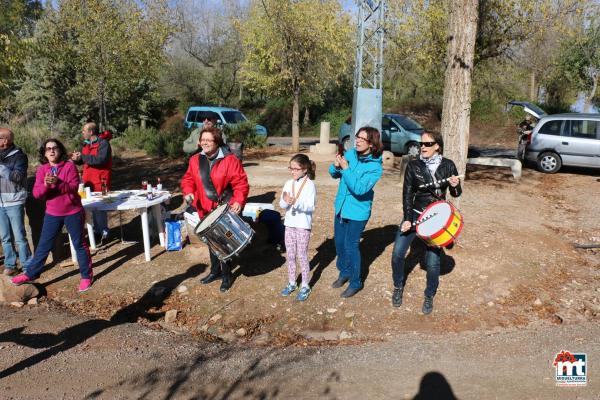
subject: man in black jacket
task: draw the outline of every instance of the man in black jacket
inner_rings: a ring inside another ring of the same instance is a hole
[[[11,233],[14,238],[14,245],[17,250],[20,263],[23,269],[31,254],[26,235],[24,220],[24,205],[27,198],[27,177],[28,159],[26,154],[13,144],[14,134],[9,128],[0,128],[0,234],[4,255],[4,274],[10,276],[16,272],[16,262],[17,256],[13,248]]]
[[[407,166],[403,184],[403,220],[397,233],[392,256],[392,265],[394,288],[392,299],[393,306],[398,307],[402,304],[402,298],[405,278],[404,273],[404,260],[406,253],[416,234],[414,224],[420,213],[430,204],[437,200],[445,199],[447,188],[453,197],[459,197],[462,191],[455,164],[449,159],[442,157],[443,149],[443,142],[440,135],[428,132],[424,132],[421,137],[421,153],[419,158],[410,162]],[[433,309],[433,298],[436,294],[439,283],[441,248],[427,246],[426,254],[427,282],[422,310],[423,314],[430,314]],[[422,184],[432,184],[422,188]]]

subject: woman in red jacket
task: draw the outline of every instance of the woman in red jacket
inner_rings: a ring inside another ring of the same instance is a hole
[[[185,201],[194,206],[197,210],[200,218],[204,217],[218,206],[220,202],[228,202],[232,211],[239,214],[246,203],[249,191],[248,179],[241,162],[224,144],[220,130],[213,127],[208,127],[201,130],[198,146],[203,150],[190,158],[188,168],[181,181],[181,186]],[[211,262],[211,269],[209,274],[200,281],[204,284],[208,284],[222,277],[221,291],[226,292],[231,286],[231,265],[227,262],[221,262],[211,250],[210,254]],[[201,176],[204,172],[206,181],[209,175],[214,189],[204,184]]]

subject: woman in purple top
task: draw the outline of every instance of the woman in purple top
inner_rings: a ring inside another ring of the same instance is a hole
[[[58,139],[47,139],[39,149],[39,159],[42,165],[37,169],[33,193],[35,198],[46,202],[46,208],[40,240],[33,256],[27,264],[24,273],[12,278],[12,284],[19,285],[32,281],[40,275],[53,244],[56,236],[65,224],[73,245],[76,251],[81,277],[79,292],[84,292],[90,289],[93,279],[92,264],[88,246],[85,240],[84,234],[85,214],[78,191],[80,181],[78,172],[74,163],[68,159],[68,155],[63,144]]]

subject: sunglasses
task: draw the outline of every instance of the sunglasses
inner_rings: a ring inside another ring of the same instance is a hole
[[[435,145],[437,143],[434,141],[430,141],[432,142],[420,142],[420,146],[431,147]]]

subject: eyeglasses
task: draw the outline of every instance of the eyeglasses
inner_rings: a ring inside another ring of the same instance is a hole
[[[356,140],[361,140],[368,143],[369,142],[371,142],[368,139],[368,138],[357,135],[355,136]]]
[[[436,143],[435,141],[431,141],[429,142],[420,142],[420,146],[431,147],[435,145]]]
[[[216,141],[213,139],[201,139],[200,142],[203,143],[212,143]]]
[[[8,137],[0,137],[0,141],[9,141],[10,138]]]
[[[56,146],[52,146],[54,147],[47,147],[46,146],[45,151],[49,152],[50,151],[57,151],[60,149]]]
[[[303,168],[298,168],[288,167],[288,169],[289,171],[298,172],[303,170]]]

